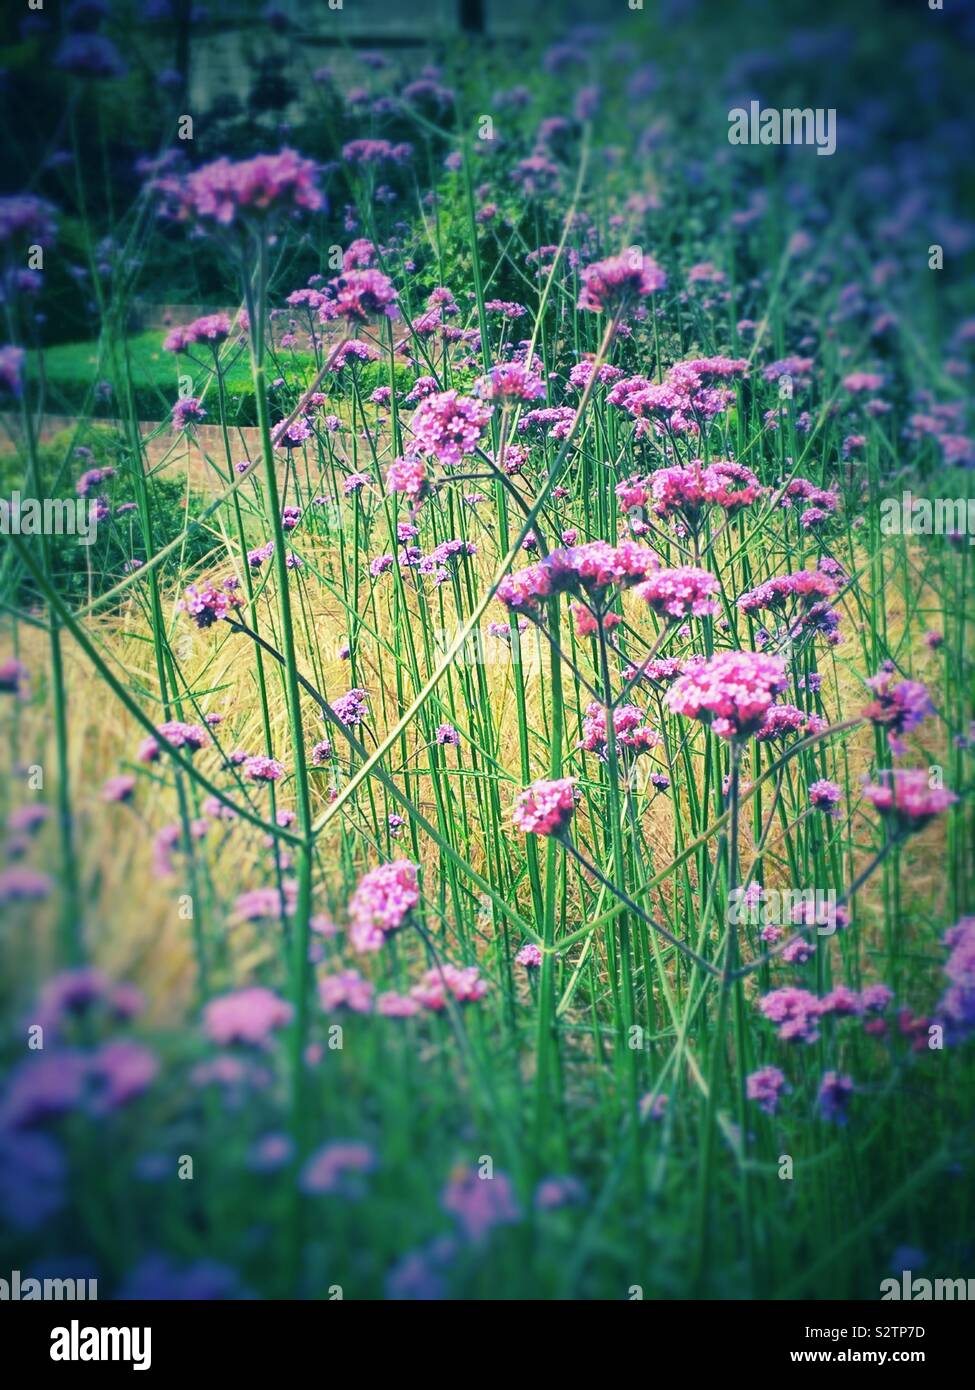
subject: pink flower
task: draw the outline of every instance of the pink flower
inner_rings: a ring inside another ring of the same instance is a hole
[[[318,316],[326,322],[342,318],[351,323],[363,324],[378,316],[394,317],[397,312],[395,304],[396,292],[390,280],[377,269],[348,269],[325,285]]]
[[[719,461],[706,466],[698,460],[688,466],[677,466],[659,469],[648,478],[649,494],[655,514],[666,519],[678,517],[695,532],[699,528],[705,511],[712,506],[719,507],[730,515],[754,503],[763,492],[756,476],[744,466],[728,461]]]
[[[544,398],[546,394],[545,384],[532,368],[521,362],[500,363],[492,368],[488,376],[481,379],[476,388],[479,398],[489,401],[530,401]]]
[[[760,727],[774,699],[787,685],[785,666],[781,658],[745,651],[725,651],[717,654],[705,663],[679,678],[664,697],[672,712],[710,723],[715,733],[724,738],[742,738],[756,732]]]
[[[842,385],[846,390],[852,393],[875,393],[883,388],[884,378],[880,374],[865,372],[853,372],[843,378]]]
[[[861,713],[879,727],[886,728],[889,745],[895,754],[902,754],[905,748],[899,736],[914,730],[935,711],[925,686],[919,682],[905,681],[894,684],[892,673],[883,671],[867,679],[866,684],[874,693],[876,697]]]
[[[766,1066],[750,1074],[746,1079],[746,1092],[748,1099],[754,1101],[767,1115],[775,1115],[782,1093],[789,1090],[784,1073],[776,1066]]]
[[[575,778],[565,778],[554,780],[538,780],[522,791],[517,798],[512,815],[513,825],[522,832],[540,835],[558,835],[567,828],[575,809]]]
[[[475,1169],[464,1169],[452,1175],[441,1197],[444,1210],[456,1217],[466,1238],[473,1243],[480,1243],[495,1226],[516,1223],[521,1217],[510,1179],[501,1171],[490,1177],[483,1176]]]
[[[537,969],[541,966],[543,957],[541,951],[535,943],[527,943],[517,953],[515,959],[516,963],[529,970]]]
[[[292,1015],[291,1006],[270,990],[262,987],[251,987],[221,996],[210,1001],[204,1009],[203,1020],[204,1030],[211,1041],[222,1046],[238,1042],[258,1046],[266,1045],[273,1031],[288,1024]]]
[[[376,1003],[376,1012],[381,1016],[395,1018],[406,1018],[415,1016],[421,1011],[421,1003],[407,995],[403,995],[393,992],[386,992],[378,996]]]
[[[819,1037],[819,1020],[823,1012],[822,1001],[804,989],[789,986],[768,993],[758,1001],[759,1010],[765,1018],[778,1026],[778,1037],[784,1041],[816,1042]]]
[[[637,755],[661,744],[661,736],[647,724],[647,714],[634,704],[626,704],[613,709],[611,722],[616,738],[617,751],[625,749]],[[605,761],[607,753],[607,719],[605,706],[597,702],[592,702],[588,705],[582,724],[582,738],[577,746]]]
[[[319,1001],[324,1012],[330,1013],[340,1008],[348,1008],[351,1012],[366,1013],[371,1011],[374,988],[371,982],[365,979],[354,969],[330,975],[323,975],[318,982]]]
[[[820,733],[828,725],[816,714],[808,714],[791,704],[784,703],[772,705],[754,736],[759,741],[768,741],[787,738],[791,735],[806,735]]]
[[[715,597],[719,590],[718,579],[708,571],[688,566],[656,572],[634,589],[636,596],[644,601],[662,618],[676,620],[691,616],[700,617],[717,613],[719,606]]]
[[[282,149],[277,155],[260,155],[248,160],[234,162],[221,158],[195,170],[181,182],[173,179],[158,180],[156,184],[171,212],[181,221],[192,217],[199,222],[229,227],[241,214],[263,214],[272,210],[319,209],[324,198],[315,185],[316,165],[290,149]]]
[[[387,469],[386,478],[387,491],[391,493],[402,493],[412,499],[422,499],[428,488],[425,462],[417,457],[396,459]]]
[[[472,397],[461,396],[455,389],[428,395],[414,413],[411,425],[416,445],[419,450],[436,458],[445,466],[454,466],[475,449],[491,414],[491,407]]]
[[[809,799],[811,807],[833,816],[843,796],[840,787],[834,782],[824,779],[820,779],[810,784],[808,789]]]
[[[959,799],[948,788],[931,788],[927,769],[894,769],[881,772],[882,782],[865,786],[863,795],[883,817],[891,819],[896,830],[905,833],[913,833],[921,829],[938,815],[944,812]]]
[[[376,1165],[376,1158],[371,1148],[367,1144],[350,1141],[337,1141],[324,1146],[310,1156],[303,1168],[299,1180],[300,1190],[309,1195],[320,1195],[341,1192],[346,1197],[357,1195],[357,1189],[354,1184],[350,1186],[349,1175],[356,1175],[372,1171]]]
[[[446,1009],[448,995],[459,1003],[478,1002],[486,993],[488,987],[475,966],[459,968],[447,963],[441,967],[428,970],[422,978],[421,982],[410,991],[411,997],[425,1008],[433,1012],[441,1012]]]
[[[358,951],[378,951],[383,945],[387,935],[402,927],[412,911],[419,903],[420,895],[417,883],[418,866],[407,860],[397,860],[379,866],[364,875],[350,899],[348,906],[351,944]]]
[[[646,298],[665,288],[667,275],[652,257],[646,256],[637,248],[631,248],[622,254],[589,265],[580,272],[582,287],[578,302],[578,309],[596,312],[620,312],[638,299]]]
[[[606,611],[599,620],[583,603],[573,603],[570,607],[576,634],[579,638],[583,638],[596,635],[602,625],[603,630],[609,632],[623,620],[619,614]]]
[[[253,782],[272,782],[281,778],[285,772],[282,764],[276,760],[264,755],[254,755],[246,759],[242,766],[243,775]]]

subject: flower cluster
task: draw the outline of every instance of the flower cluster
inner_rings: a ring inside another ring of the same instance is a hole
[[[396,312],[396,292],[390,280],[376,268],[347,270],[326,284],[319,308],[319,315],[323,322],[343,319],[352,324],[363,324],[378,316],[393,317]]]
[[[657,615],[669,621],[677,621],[691,616],[702,617],[717,614],[719,607],[716,598],[720,587],[717,578],[708,571],[691,566],[656,571],[649,579],[637,585],[634,592],[637,597],[647,603]]]
[[[637,300],[646,298],[664,288],[667,280],[666,274],[653,258],[645,255],[635,247],[621,254],[587,266],[579,273],[582,285],[577,308],[596,312],[619,313]]]
[[[234,591],[208,583],[201,586],[189,585],[177,605],[178,610],[186,613],[199,628],[205,629],[226,618],[243,603],[241,597]]]
[[[738,739],[755,733],[761,726],[775,697],[787,687],[787,680],[784,663],[780,658],[746,651],[727,651],[718,654],[678,679],[664,697],[672,712],[709,723],[719,737]]]
[[[616,547],[600,540],[555,550],[539,563],[505,577],[497,589],[498,599],[513,610],[536,613],[545,598],[554,593],[584,593],[600,607],[606,604],[610,588],[627,588],[643,579],[658,563],[652,550],[625,540]]]
[[[576,806],[575,778],[565,778],[552,780],[538,780],[518,794],[512,814],[512,821],[515,827],[525,833],[547,836],[561,834],[569,825]]]
[[[285,148],[275,155],[262,155],[236,162],[220,158],[191,172],[184,180],[171,176],[156,180],[154,187],[162,196],[164,211],[180,220],[193,219],[202,224],[228,227],[244,216],[265,215],[272,211],[319,210],[325,201],[316,184],[317,170],[314,162],[303,158],[293,150]]]
[[[434,457],[445,466],[456,466],[477,447],[491,414],[491,408],[475,398],[462,396],[455,389],[426,396],[414,413],[411,424],[415,445],[418,450]]]
[[[634,704],[621,705],[612,711],[611,721],[607,721],[606,707],[598,702],[591,702],[587,707],[582,723],[582,737],[577,746],[587,752],[594,753],[601,761],[606,759],[608,739],[607,729],[610,722],[615,734],[617,751],[627,750],[635,755],[645,752],[660,745],[661,735],[649,726],[646,713]]]
[[[190,347],[200,344],[215,348],[228,339],[231,331],[231,322],[227,313],[216,313],[198,318],[185,326],[171,330],[164,339],[163,346],[164,350],[176,353],[186,353]]]
[[[389,934],[401,928],[419,902],[420,896],[417,880],[418,866],[409,860],[396,860],[379,866],[365,874],[349,900],[348,909],[351,942],[355,950],[362,952],[380,950]]]
[[[893,752],[899,755],[905,751],[901,736],[912,731],[935,712],[927,690],[922,683],[908,680],[894,684],[892,672],[882,671],[865,681],[876,698],[862,710],[863,716],[879,727],[886,729],[888,742]]]
[[[944,969],[950,985],[939,1002],[937,1012],[946,1022],[951,1039],[963,1039],[975,1030],[975,915],[962,918],[943,935],[943,944],[951,950]]]
[[[933,819],[950,808],[958,799],[954,792],[942,787],[932,787],[927,769],[894,769],[881,772],[882,781],[864,786],[863,795],[883,817],[891,822],[896,833],[913,833],[921,829]]]

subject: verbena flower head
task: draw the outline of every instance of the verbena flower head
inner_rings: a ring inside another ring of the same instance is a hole
[[[801,570],[789,575],[778,576],[763,583],[739,597],[738,605],[744,613],[752,613],[764,609],[787,611],[802,613],[835,596],[839,587],[834,579],[822,571]]]
[[[883,671],[867,679],[866,683],[876,697],[861,713],[879,727],[886,729],[888,742],[893,752],[898,755],[904,753],[904,745],[900,736],[912,731],[935,712],[926,687],[922,683],[908,680],[894,683],[893,673]]]
[[[634,591],[636,596],[648,604],[659,616],[672,621],[692,616],[699,617],[717,614],[719,607],[716,597],[720,587],[717,578],[707,570],[689,566],[656,571],[645,581],[637,585]]]
[[[211,739],[203,728],[198,725],[190,724],[175,720],[162,722],[158,727],[158,734],[173,747],[186,750],[190,754],[210,745]]]
[[[818,1101],[822,1118],[827,1121],[840,1125],[846,1125],[848,1118],[848,1107],[854,1091],[854,1083],[851,1077],[831,1070],[824,1073],[818,1094]]]
[[[759,1010],[767,1020],[777,1025],[777,1035],[782,1041],[812,1043],[819,1039],[819,1021],[823,1012],[822,1001],[804,989],[788,986],[770,992],[757,1001]]]
[[[396,860],[377,867],[364,875],[349,901],[350,940],[355,950],[362,952],[380,950],[389,934],[401,928],[420,899],[417,877],[418,869],[416,864],[407,860]]]
[[[185,397],[177,400],[172,407],[172,417],[173,427],[178,430],[186,430],[193,422],[206,420],[208,413],[199,398]]]
[[[495,402],[530,401],[546,398],[545,384],[534,369],[522,362],[500,363],[493,367],[488,375],[478,382],[476,390],[480,399]]]
[[[886,820],[890,821],[896,831],[909,834],[918,831],[957,802],[958,798],[950,789],[930,786],[929,775],[927,769],[894,769],[881,772],[881,782],[864,786],[863,795]]]
[[[819,779],[809,785],[808,791],[810,806],[814,809],[819,810],[831,815],[835,814],[842,797],[841,788],[835,782],[825,779]]]
[[[620,380],[607,395],[608,402],[631,416],[636,422],[636,437],[642,438],[651,433],[663,437],[678,435],[699,436],[703,426],[727,409],[735,401],[735,392],[727,382],[736,375],[744,375],[748,364],[744,359],[714,358],[679,362],[670,367],[661,383],[654,383],[641,376]]]
[[[118,804],[130,802],[134,796],[136,785],[136,777],[132,774],[121,774],[108,778],[102,786],[101,797],[105,802]]]
[[[647,577],[658,565],[657,557],[649,548],[625,539],[616,546],[599,540],[554,550],[537,567],[547,573],[552,591],[584,594],[600,609],[610,599],[612,590],[622,590],[630,587]]]
[[[621,754],[624,750],[634,755],[646,752],[661,744],[661,735],[647,723],[647,713],[634,704],[616,706],[612,713],[611,724],[615,734],[617,749]],[[605,705],[592,701],[588,706],[582,724],[582,738],[577,746],[603,760],[607,757],[608,739],[607,729],[608,725]]]
[[[569,826],[576,805],[575,778],[570,778],[550,780],[538,780],[518,794],[512,814],[514,827],[524,832],[539,835],[559,835]]]
[[[414,413],[411,423],[415,446],[421,452],[433,456],[444,466],[455,466],[477,447],[491,414],[491,407],[473,397],[462,396],[455,390],[428,395]]]
[[[465,1238],[473,1244],[480,1244],[493,1229],[499,1226],[517,1223],[520,1219],[520,1213],[511,1181],[503,1172],[496,1171],[490,1180],[482,1179],[477,1169],[463,1169],[452,1176],[441,1197],[444,1210],[456,1218]]]
[[[304,159],[293,150],[285,148],[275,155],[262,155],[236,162],[222,157],[193,171],[182,180],[170,178],[157,181],[156,186],[163,195],[165,208],[180,220],[192,219],[205,226],[228,227],[244,217],[265,216],[271,212],[321,209],[325,200],[316,186],[317,168],[313,161]]]
[[[693,671],[680,677],[666,694],[665,700],[672,712],[707,722],[720,737],[737,739],[749,736],[760,728],[774,699],[787,685],[785,665],[781,658],[745,651],[720,652]]]
[[[232,591],[208,583],[201,586],[189,585],[177,606],[179,610],[185,612],[199,628],[204,629],[227,617],[243,603],[241,597]]]
[[[359,270],[347,270],[326,284],[319,310],[319,317],[326,322],[342,318],[351,324],[364,324],[377,317],[396,317],[396,292],[390,280],[377,269],[368,268]]]
[[[212,1042],[222,1046],[235,1043],[263,1046],[267,1044],[273,1031],[289,1024],[292,1014],[291,1006],[270,990],[262,987],[253,987],[230,993],[211,1000],[204,1009],[203,1020],[204,1031]]]
[[[201,344],[215,348],[228,339],[231,332],[231,319],[226,313],[216,313],[198,318],[187,325],[174,329],[165,337],[162,345],[164,350],[177,353],[185,353],[193,346]]]
[[[542,953],[539,947],[533,943],[526,943],[517,953],[515,957],[516,963],[529,970],[539,969],[542,963]]]
[[[25,359],[25,352],[22,348],[11,345],[0,347],[0,396],[5,394],[17,399],[21,396],[23,387],[23,366]]]
[[[707,465],[698,460],[686,466],[678,465],[659,469],[645,479],[633,478],[617,486],[617,493],[627,510],[648,508],[660,518],[682,522],[691,532],[699,531],[709,508],[717,507],[730,516],[753,504],[762,494],[763,490],[756,476],[747,468],[731,461],[720,461]]]
[[[332,710],[340,722],[348,727],[357,727],[363,723],[367,713],[367,692],[360,688],[354,688],[332,702]]]
[[[479,1001],[487,992],[487,983],[480,977],[477,967],[459,968],[447,963],[426,971],[419,984],[411,989],[410,996],[423,1007],[433,1012],[442,1012],[446,1010],[449,997],[462,1004]]]
[[[424,497],[429,487],[425,463],[420,457],[399,458],[389,465],[386,474],[386,487],[390,493],[402,493],[415,502]]]
[[[298,1181],[301,1191],[310,1196],[329,1194],[341,1194],[346,1200],[359,1196],[362,1190],[357,1180],[360,1175],[372,1171],[376,1165],[376,1157],[373,1151],[367,1144],[350,1141],[333,1141],[312,1153],[302,1168]]]
[[[784,703],[772,705],[754,735],[757,740],[761,742],[786,739],[791,736],[805,736],[822,732],[827,726],[825,721],[815,714],[809,714],[793,705]]]
[[[754,1101],[768,1115],[774,1115],[777,1111],[782,1094],[789,1089],[784,1073],[776,1066],[766,1066],[750,1074],[746,1079],[746,1092],[748,1099]]]
[[[243,775],[250,780],[258,783],[278,781],[284,774],[284,768],[282,764],[273,758],[263,755],[254,755],[246,759],[242,765]]]
[[[951,950],[943,969],[950,984],[937,1005],[937,1016],[945,1021],[949,1038],[954,1041],[966,1039],[975,1029],[975,916],[965,916],[945,932],[942,943]]]
[[[651,256],[646,256],[635,247],[621,254],[589,265],[580,272],[582,287],[578,302],[578,309],[596,312],[619,313],[636,302],[664,289],[667,280],[666,273]]]
[[[371,1011],[374,991],[372,983],[364,978],[355,970],[346,970],[339,973],[321,976],[318,982],[319,1001],[324,1013],[331,1013],[345,1007],[352,1012],[367,1013]]]

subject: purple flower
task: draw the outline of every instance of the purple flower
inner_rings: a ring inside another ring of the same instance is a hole
[[[818,1101],[822,1118],[826,1121],[845,1126],[848,1119],[847,1109],[855,1088],[852,1078],[831,1070],[824,1073],[818,1094]]]
[[[205,1007],[203,1017],[204,1031],[211,1041],[221,1046],[238,1043],[260,1046],[267,1045],[273,1031],[288,1024],[292,1015],[291,1006],[270,990],[262,987],[247,988],[212,999]]]
[[[502,1171],[491,1177],[482,1177],[476,1169],[464,1169],[452,1175],[440,1198],[444,1209],[456,1218],[466,1239],[477,1245],[497,1226],[516,1223],[522,1218],[510,1179]]]
[[[810,806],[814,809],[822,811],[830,815],[836,814],[836,809],[842,798],[842,792],[837,783],[824,779],[820,779],[810,784],[808,791]]]
[[[228,227],[243,216],[265,216],[276,210],[317,210],[323,206],[324,198],[315,185],[316,165],[288,148],[274,155],[261,155],[235,163],[223,157],[197,169],[182,180],[167,176],[156,180],[154,187],[162,195],[164,209],[179,220],[193,219],[204,226]]]
[[[599,312],[619,313],[637,301],[663,289],[666,284],[666,274],[652,257],[645,255],[635,246],[622,254],[585,267],[580,273],[583,288],[579,296],[578,309]]]
[[[367,694],[365,690],[358,688],[354,688],[332,701],[332,710],[338,720],[345,726],[355,728],[360,726],[368,713],[367,706]]]
[[[350,899],[348,906],[351,944],[356,951],[379,951],[384,944],[386,936],[402,927],[420,899],[417,877],[417,865],[407,860],[395,860],[377,867],[364,875]]]
[[[340,1193],[347,1199],[358,1195],[359,1189],[354,1180],[356,1176],[373,1170],[377,1164],[373,1150],[367,1144],[351,1141],[336,1141],[324,1146],[310,1156],[303,1168],[299,1180],[300,1190],[309,1195],[320,1195]]]
[[[784,1073],[776,1066],[766,1066],[750,1074],[746,1079],[746,1092],[748,1099],[756,1102],[767,1115],[775,1115],[782,1094],[789,1089]]]
[[[427,396],[415,411],[411,424],[416,446],[420,451],[433,456],[446,466],[457,466],[464,456],[474,450],[490,417],[491,409],[475,398],[461,396],[455,389]]]

